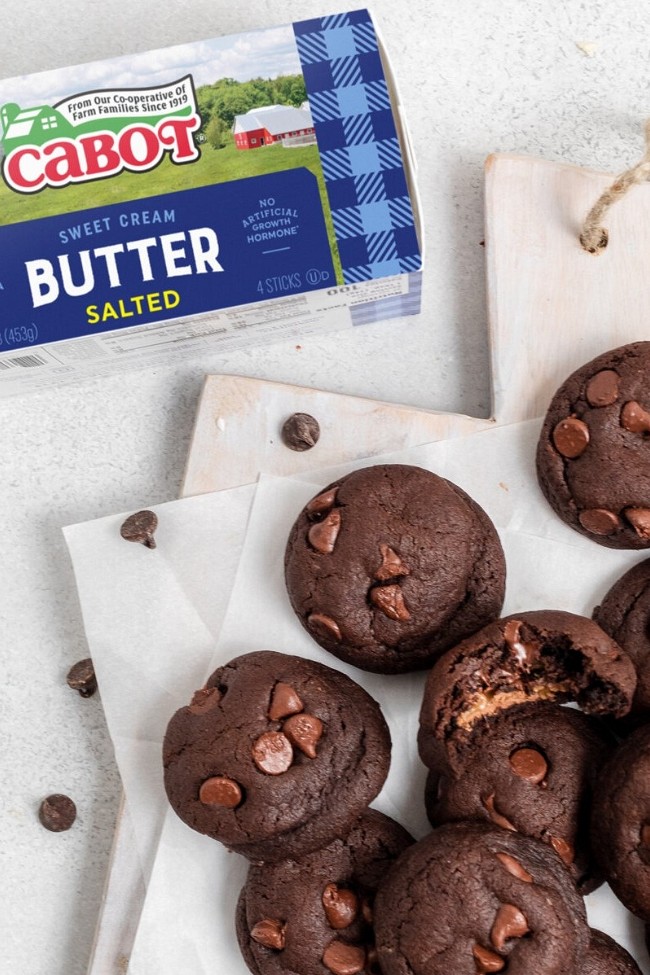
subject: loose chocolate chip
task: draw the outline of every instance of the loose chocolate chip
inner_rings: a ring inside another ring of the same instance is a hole
[[[81,696],[85,698],[92,696],[97,691],[97,682],[93,664],[91,658],[85,658],[72,666],[69,671],[66,678],[68,686],[78,691]]]
[[[353,891],[345,888],[340,888],[334,883],[328,883],[323,891],[322,902],[329,926],[337,930],[344,929],[350,926],[355,920],[359,912],[359,899]]]
[[[309,714],[297,714],[287,719],[283,724],[283,731],[290,743],[299,749],[310,758],[315,758],[317,754],[316,747],[323,733],[323,723],[316,717]]]
[[[511,831],[517,832],[516,827],[504,816],[496,809],[494,801],[495,797],[494,792],[485,798],[481,799],[482,804],[487,811],[490,819],[497,825]]]
[[[300,698],[292,686],[283,682],[277,682],[274,687],[268,713],[268,717],[272,720],[277,720],[302,711],[304,706]]]
[[[357,975],[365,968],[366,953],[363,947],[335,940],[328,945],[323,954],[322,961],[326,968],[335,975]]]
[[[499,909],[490,934],[490,939],[495,948],[499,951],[503,951],[506,940],[523,937],[530,930],[526,918],[519,908],[511,904],[502,904]]]
[[[501,957],[494,952],[475,943],[472,950],[478,975],[487,975],[501,971],[505,966],[505,959]]]
[[[646,508],[631,507],[624,510],[624,515],[634,528],[638,536],[644,540],[650,540],[650,509]]]
[[[154,536],[158,523],[157,515],[153,511],[147,510],[143,510],[135,513],[128,517],[122,525],[120,531],[121,537],[129,541],[140,543],[151,549],[156,548],[156,544]]]
[[[382,562],[378,569],[374,573],[374,578],[378,581],[386,581],[389,579],[410,574],[410,570],[401,559],[399,555],[390,547],[383,543],[379,545]]]
[[[332,509],[323,520],[315,523],[311,526],[308,532],[308,536],[309,542],[314,549],[322,554],[331,554],[334,550],[336,542],[341,526],[341,512],[337,509]]]
[[[517,859],[506,853],[500,852],[495,854],[509,874],[529,884],[533,882],[533,878]]]
[[[338,490],[338,486],[321,493],[310,501],[306,506],[306,510],[308,514],[316,516],[324,513],[330,510],[334,505]]]
[[[537,655],[537,648],[531,644],[527,644],[520,640],[520,636],[521,622],[517,620],[509,620],[505,626],[503,632],[505,640],[516,659],[518,665],[524,669],[530,667]]]
[[[389,585],[387,586],[377,586],[372,588],[369,594],[371,602],[389,618],[398,621],[406,621],[410,619],[410,613],[405,603],[403,595],[398,585]]]
[[[560,421],[555,427],[552,434],[554,444],[559,453],[567,459],[575,459],[583,453],[589,442],[589,429],[586,423],[574,417],[570,417]]]
[[[214,687],[206,687],[195,691],[188,709],[191,713],[196,715],[205,713],[217,706],[221,699],[222,695],[218,688]]]
[[[262,946],[278,951],[284,949],[285,945],[285,937],[286,925],[279,920],[271,919],[264,919],[255,924],[250,933],[252,939]]]
[[[617,373],[613,370],[606,369],[601,371],[593,376],[589,381],[587,385],[585,395],[589,404],[594,407],[602,407],[613,404],[618,397],[619,391],[619,378]]]
[[[231,809],[236,807],[242,802],[242,789],[236,781],[225,776],[215,776],[203,781],[199,791],[199,799],[204,805],[213,806],[218,806]]]
[[[259,770],[269,775],[280,775],[287,771],[293,762],[293,751],[290,741],[282,732],[270,732],[261,734],[252,745],[252,757]]]
[[[645,433],[650,432],[650,412],[646,411],[637,401],[629,401],[623,407],[621,412],[620,421],[623,428],[630,432],[639,433]]]
[[[313,416],[303,413],[294,413],[284,421],[281,431],[281,436],[284,444],[292,450],[301,452],[310,449],[315,446],[320,436],[320,428],[318,422]]]
[[[68,831],[76,820],[76,806],[72,799],[62,794],[52,794],[41,802],[38,813],[41,824],[51,832]]]
[[[575,857],[575,853],[572,846],[562,838],[554,836],[549,836],[548,841],[552,847],[567,866],[571,865],[574,861]]]
[[[610,535],[622,527],[622,523],[619,517],[613,512],[606,509],[588,509],[580,513],[578,517],[579,521],[583,528],[592,534],[605,535]]]
[[[533,748],[523,747],[512,752],[509,758],[509,762],[513,772],[520,777],[535,785],[541,783],[545,778],[548,771],[548,765],[544,757],[538,750]]]
[[[333,639],[337,641],[341,641],[342,635],[339,625],[331,618],[323,614],[317,613],[311,613],[307,619],[308,626],[326,638]]]

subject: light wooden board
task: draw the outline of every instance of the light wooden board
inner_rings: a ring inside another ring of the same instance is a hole
[[[490,425],[491,421],[457,415],[431,412],[355,397],[284,384],[233,376],[207,376],[201,396],[181,494],[185,497],[254,482],[260,471],[280,476],[286,476],[459,435]],[[280,430],[285,419],[294,412],[308,413],[318,419],[321,431],[317,445],[309,451],[296,452],[284,446],[280,438]]]
[[[512,154],[495,154],[486,162],[486,243],[488,304],[494,411],[493,421],[427,411],[284,384],[233,376],[207,376],[198,409],[181,495],[188,496],[253,482],[260,470],[282,476],[469,433],[496,422],[503,425],[543,414],[552,393],[569,372],[601,351],[636,339],[650,338],[650,274],[650,186],[639,187],[613,209],[607,220],[610,246],[598,257],[585,253],[577,242],[581,220],[612,176]],[[144,892],[128,815],[120,816],[89,975],[121,975],[125,971]],[[308,412],[318,418],[322,437],[314,449],[300,454],[283,447],[278,433],[285,417],[294,412]]]
[[[605,217],[610,243],[599,256],[584,252],[578,240],[583,218],[614,176],[518,155],[496,154],[487,159],[485,188],[487,275],[494,414],[500,425],[543,415],[555,390],[572,371],[601,352],[635,340],[650,339],[650,185],[635,186]]]

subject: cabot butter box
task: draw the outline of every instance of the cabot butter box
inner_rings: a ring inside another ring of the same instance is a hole
[[[360,10],[268,29],[0,81],[0,394],[56,383],[67,377],[194,352],[199,348],[228,349],[419,313],[422,253],[412,161],[388,62],[368,11]]]

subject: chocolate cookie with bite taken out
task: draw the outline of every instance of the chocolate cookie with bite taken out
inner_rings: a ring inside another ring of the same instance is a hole
[[[636,685],[636,674],[629,656],[591,619],[553,609],[521,613],[495,621],[447,652],[436,664],[427,677],[421,710],[418,743],[421,759],[431,769],[448,762],[454,770],[461,768],[472,751],[473,734],[483,721],[516,706],[539,701],[576,702],[587,713],[618,718],[629,712]]]
[[[604,353],[574,372],[560,387],[552,399],[544,421],[537,449],[537,475],[542,490],[553,509],[566,524],[602,545],[614,548],[644,549],[650,546],[650,342],[637,342]]]
[[[338,657],[365,670],[388,674],[425,668],[445,650],[498,615],[503,602],[506,566],[498,534],[485,512],[460,488],[427,470],[407,465],[379,465],[356,471],[326,487],[305,506],[291,530],[285,553],[285,578],[290,601],[297,616],[316,642]]]
[[[251,865],[238,904],[236,923],[238,940],[249,969],[256,975],[320,975],[324,972],[340,975],[356,972],[378,973],[375,957],[373,922],[373,901],[379,882],[398,855],[414,842],[407,832],[393,820],[374,810],[368,810],[357,821],[345,839],[338,839],[326,847],[296,860],[292,859],[275,864]]]
[[[188,705],[179,709],[169,722],[163,744],[164,781],[169,801],[178,816],[190,827],[216,839],[250,859],[270,862],[311,852],[345,834],[382,788],[390,762],[390,735],[378,704],[358,684],[336,670],[306,659],[268,651],[260,651],[238,657],[216,671]]]
[[[592,845],[605,877],[615,894],[630,911],[645,921],[650,923],[650,725],[645,725],[638,729],[619,745],[599,775],[594,793],[592,812]]]
[[[381,883],[375,903],[375,934],[380,966],[384,975],[472,975],[505,971],[510,975],[576,975],[590,939],[583,903],[560,860],[549,847],[536,840],[506,830],[477,823],[452,823],[441,827],[402,854]]]
[[[591,801],[596,775],[614,747],[614,741],[597,720],[574,709],[551,703],[538,702],[509,708],[473,726],[470,749],[465,752],[461,768],[452,769],[448,762],[429,771],[425,796],[427,812],[433,826],[464,819],[491,822],[508,830],[537,838],[553,848],[568,868],[580,893],[586,894],[602,882],[591,852],[589,831]]]

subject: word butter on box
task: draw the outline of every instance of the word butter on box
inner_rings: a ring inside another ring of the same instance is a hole
[[[226,349],[416,313],[420,310],[421,256],[413,181],[395,91],[368,11],[361,10],[259,31],[12,79],[0,83],[0,393],[55,383],[65,377],[209,346]]]

